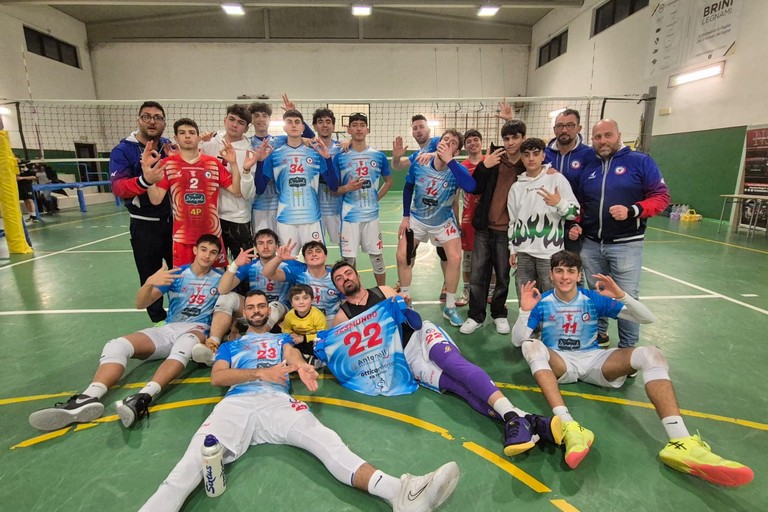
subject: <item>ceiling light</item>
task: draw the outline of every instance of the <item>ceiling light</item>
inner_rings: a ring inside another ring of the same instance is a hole
[[[276,128],[281,128],[284,126],[285,122],[282,120],[271,120],[269,124],[269,129]]]
[[[496,15],[500,9],[500,7],[495,5],[482,5],[477,12],[477,16],[484,17],[490,17]]]
[[[238,3],[226,3],[221,5],[222,9],[224,10],[226,14],[231,15],[244,15],[245,11],[242,5]]]
[[[367,16],[371,15],[372,11],[372,6],[368,5],[352,5],[352,14],[355,16]]]
[[[432,128],[440,126],[440,124],[441,124],[439,120],[428,120],[428,123],[427,121],[428,126]]]
[[[0,115],[9,115],[11,114],[11,110],[9,108],[5,107],[0,107]]]
[[[548,116],[550,119],[554,119],[555,118],[560,114],[566,110],[566,108],[558,108],[560,109],[553,110],[549,112],[548,111]]]
[[[724,73],[724,61],[705,67],[682,73],[670,76],[668,84],[668,87],[673,87],[699,80],[716,76],[722,76]]]

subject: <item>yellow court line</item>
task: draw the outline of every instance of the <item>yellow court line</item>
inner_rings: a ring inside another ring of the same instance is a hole
[[[62,392],[62,393],[35,395],[28,396],[12,398],[0,399],[0,405],[5,405],[25,402],[39,400],[62,397],[68,396],[72,396],[75,392]]]
[[[682,415],[706,419],[735,424],[759,430],[768,430],[768,424],[713,414],[684,409],[679,410]],[[654,406],[650,403],[613,397],[589,394],[567,391],[561,389],[560,391],[563,396],[577,397],[593,401],[644,408],[653,410]],[[541,389],[537,387],[516,385],[505,383],[496,382],[497,387],[502,388],[541,393]]]
[[[564,499],[554,499],[549,501],[556,507],[563,512],[581,512],[577,508],[573,506]]]
[[[764,254],[768,254],[768,251],[761,250],[738,245],[725,242],[718,241],[696,236],[679,233],[672,231],[662,229],[653,227],[646,228],[666,233],[683,237],[690,238],[701,241],[713,243],[730,247],[759,253]]]
[[[492,452],[480,446],[473,442],[464,442],[463,447],[470,451],[494,464],[511,475],[515,478],[523,483],[536,492],[541,493],[551,492],[551,489],[515,465],[504,459]]]

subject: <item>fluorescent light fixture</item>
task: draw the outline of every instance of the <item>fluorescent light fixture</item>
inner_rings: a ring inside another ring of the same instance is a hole
[[[271,120],[269,124],[269,128],[282,128],[284,125],[284,121],[282,120]]]
[[[548,113],[548,117],[551,119],[553,119],[566,110],[566,108],[558,108],[560,109],[553,110]]]
[[[224,10],[226,14],[231,15],[244,15],[245,11],[242,5],[238,3],[226,3],[221,5],[222,9]]]
[[[477,12],[477,16],[482,17],[491,17],[496,15],[500,9],[500,7],[495,5],[482,5]]]
[[[352,5],[352,14],[355,16],[367,16],[371,15],[372,11],[372,6],[368,5]]]
[[[0,115],[9,115],[11,114],[11,110],[6,107],[0,107]]]
[[[441,123],[440,122],[439,120],[428,120],[427,125],[432,128],[439,127]]]
[[[724,73],[725,60],[715,64],[670,76],[668,84],[668,87],[673,87],[707,78],[718,76],[722,76]]]

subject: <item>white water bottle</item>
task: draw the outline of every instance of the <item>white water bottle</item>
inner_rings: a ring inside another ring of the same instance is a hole
[[[223,451],[222,447],[215,436],[211,435],[207,435],[202,448],[203,464],[203,483],[206,493],[210,497],[217,497],[224,493],[226,489],[226,480],[222,458],[223,458]]]

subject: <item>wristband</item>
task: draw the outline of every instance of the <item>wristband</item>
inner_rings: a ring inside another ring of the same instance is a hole
[[[238,271],[239,266],[233,261],[234,262],[230,263],[228,267],[227,266],[227,271],[234,274]]]

